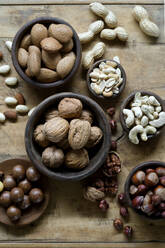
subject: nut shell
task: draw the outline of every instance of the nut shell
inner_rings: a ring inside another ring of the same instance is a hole
[[[59,115],[58,110],[56,109],[51,109],[46,112],[45,117],[46,121],[53,119],[54,117],[58,117]]]
[[[85,110],[82,110],[81,116],[79,118],[82,120],[90,121],[89,122],[91,125],[93,122],[93,115],[91,111],[87,110],[83,109]]]
[[[78,150],[84,147],[87,143],[89,139],[91,132],[91,126],[89,122],[84,120],[76,119],[75,119],[70,122],[70,127],[69,131],[68,140],[70,145],[73,150]]]
[[[86,145],[87,148],[90,148],[98,144],[102,138],[103,137],[103,133],[101,129],[99,127],[95,126],[93,126],[92,128],[91,126],[91,131],[88,141]]]
[[[73,98],[63,98],[59,103],[58,107],[59,115],[64,118],[77,118],[81,116],[83,106],[82,105],[81,101],[79,99]]]
[[[25,178],[25,179],[18,184],[18,188],[19,187],[23,190],[25,194],[29,192],[32,186],[30,182]]]
[[[51,37],[50,37],[43,39],[40,44],[41,44],[42,49],[43,49],[49,53],[55,53],[59,51],[62,47],[62,46],[59,42],[59,41]]]
[[[50,168],[57,168],[61,166],[63,164],[64,160],[64,154],[62,149],[58,149],[54,146],[50,146],[52,147],[48,147],[43,151],[42,156],[42,161],[44,165]]]
[[[45,134],[43,130],[44,125],[40,124],[41,125],[38,125],[34,131],[34,138],[37,143],[42,147],[47,147],[49,144],[50,143],[46,138]]]
[[[70,41],[73,35],[73,31],[72,30],[68,25],[62,24],[52,24],[49,26],[48,33],[49,31],[49,36],[53,37],[58,40],[58,41],[62,43],[66,43]]]
[[[68,121],[60,117],[55,117],[44,124],[44,133],[47,139],[52,142],[58,142],[62,140],[67,136],[69,129],[69,125]]]
[[[31,30],[31,39],[33,44],[39,47],[40,47],[40,42],[48,36],[48,32],[46,27],[42,24],[38,24],[38,23],[34,25],[33,26]]]
[[[71,150],[66,153],[65,159],[65,163],[66,167],[73,169],[79,170],[84,168],[88,165],[89,161],[88,153],[86,149],[82,148],[84,149],[76,150]]]

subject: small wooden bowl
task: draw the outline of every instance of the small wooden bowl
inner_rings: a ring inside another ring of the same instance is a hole
[[[0,206],[0,222],[7,225],[11,226],[15,226],[18,227],[27,225],[37,220],[43,214],[46,209],[48,205],[49,199],[49,194],[47,182],[43,176],[41,176],[40,180],[39,180],[41,184],[41,189],[43,190],[44,194],[45,197],[43,202],[39,205],[34,205],[25,211],[22,211],[22,215],[20,219],[16,222],[12,222],[9,218],[6,213],[5,208],[4,208]],[[27,169],[28,167],[32,166],[31,162],[25,159],[17,158],[19,159],[11,159],[3,161],[0,164],[0,170],[2,170],[3,171],[5,175],[12,174],[12,169],[14,166],[19,164],[22,165]]]
[[[81,46],[80,41],[76,32],[70,24],[63,20],[58,18],[52,17],[39,17],[30,21],[21,27],[14,37],[12,48],[12,58],[13,64],[17,72],[23,80],[32,86],[39,88],[54,88],[63,85],[69,81],[70,81],[77,71],[81,61]],[[17,55],[21,40],[27,33],[29,33],[32,27],[35,23],[40,23],[45,25],[46,26],[47,26],[52,23],[69,25],[68,26],[72,29],[73,33],[73,39],[74,45],[73,50],[76,54],[76,58],[75,63],[70,73],[63,79],[54,82],[48,83],[43,83],[36,80],[38,79],[34,79],[27,76],[21,66],[20,66],[18,62]]]
[[[154,96],[159,102],[162,108],[162,111],[165,111],[165,106],[164,102],[158,95],[154,93],[149,91],[144,91],[139,90],[132,92],[124,101],[122,105],[121,104],[120,113],[120,121],[124,130],[127,132],[125,133],[129,133],[130,129],[126,126],[125,119],[123,112],[123,109],[128,108],[129,108],[129,104],[130,104],[134,97],[137,92],[141,92],[142,96],[145,95]],[[159,128],[158,127],[156,134],[152,135],[148,135],[148,140],[146,141],[139,140],[141,141],[138,143],[144,142],[142,143],[146,143],[146,142],[160,134],[160,132],[163,127],[163,126]]]
[[[134,168],[132,169],[127,178],[125,184],[124,189],[126,197],[126,202],[129,207],[130,207],[137,213],[141,216],[144,217],[144,216],[150,219],[157,220],[163,219],[164,218],[153,216],[149,216],[142,212],[142,211],[135,209],[132,205],[131,197],[130,196],[129,189],[131,184],[131,180],[132,176],[136,173],[136,171],[140,170],[144,170],[148,168],[152,168],[155,169],[157,167],[162,166],[160,167],[165,167],[165,163],[164,162],[156,161],[146,161],[148,162],[144,162],[138,165]]]
[[[93,95],[97,98],[102,100],[109,101],[111,99],[113,99],[117,97],[121,94],[125,87],[126,83],[126,74],[124,69],[120,64],[113,60],[107,59],[104,59],[100,60],[94,63],[90,68],[87,73],[87,85],[90,92]],[[110,97],[104,97],[103,95],[99,95],[95,93],[95,91],[91,88],[90,83],[91,85],[90,73],[94,70],[92,69],[98,68],[98,67],[101,62],[105,62],[107,61],[111,61],[116,63],[118,68],[121,70],[121,74],[123,79],[123,81],[120,87],[119,88],[119,92],[118,94],[114,94]]]
[[[104,112],[100,106],[94,101],[88,97],[82,95],[69,92],[65,92],[67,93],[62,93],[51,96],[39,104],[30,117],[27,124],[25,132],[25,145],[27,153],[29,157],[32,162],[40,172],[49,177],[54,179],[66,181],[78,181],[83,179],[89,176],[98,170],[106,160],[108,152],[110,148],[111,140],[111,135],[110,126]],[[42,150],[40,148],[36,143],[33,138],[33,133],[36,126],[41,123],[44,119],[44,115],[47,110],[54,106],[57,106],[60,100],[66,97],[71,97],[76,98],[81,100],[85,108],[91,110],[93,114],[96,121],[95,123],[102,129],[104,135],[102,141],[96,147],[92,148],[89,154],[90,160],[88,166],[80,171],[75,171],[64,168],[60,170],[53,171],[46,167],[42,162],[41,154]]]

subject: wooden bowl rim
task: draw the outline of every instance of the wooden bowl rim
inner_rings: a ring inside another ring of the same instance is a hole
[[[120,95],[124,89],[126,84],[126,74],[124,69],[123,66],[114,60],[110,59],[101,59],[103,60],[99,60],[94,63],[89,69],[87,73],[87,78],[86,78],[88,89],[92,94],[93,95],[97,98],[100,99],[107,101],[111,100],[109,99],[114,99],[118,97],[119,95],[120,97]],[[123,82],[119,88],[119,92],[118,94],[114,94],[110,97],[105,97],[102,95],[97,95],[91,87],[90,85],[91,83],[90,76],[89,76],[91,72],[92,72],[94,68],[98,67],[98,66],[101,62],[105,62],[107,61],[111,61],[116,63],[118,68],[121,70],[121,74],[123,79]]]
[[[127,132],[125,133],[129,133],[130,129],[128,128],[127,127],[125,123],[125,119],[123,113],[123,109],[125,109],[129,103],[133,98],[134,96],[137,92],[141,92],[142,95],[156,96],[154,97],[159,101],[162,108],[162,111],[165,111],[165,106],[164,101],[161,97],[154,93],[150,91],[138,90],[136,90],[132,92],[123,102],[120,108],[120,121],[124,130]],[[140,140],[139,144],[141,143],[145,143],[151,139],[159,135],[161,131],[161,129],[165,126],[163,126],[157,129],[157,133],[153,135],[148,135],[148,139],[149,140],[145,141]]]
[[[45,185],[46,185],[46,180],[42,174],[41,176],[41,181],[44,182],[44,186],[44,188],[42,183],[42,187],[44,190],[45,198],[43,203],[42,204],[42,209],[39,210],[41,211],[36,213],[39,213],[33,219],[29,221],[29,218],[27,218],[27,222],[25,223],[19,223],[19,221],[14,223],[15,222],[11,222],[8,218],[8,222],[3,221],[0,217],[0,223],[4,224],[9,226],[20,227],[31,224],[43,215],[48,205],[50,197],[50,194],[48,189]],[[30,160],[23,158],[10,158],[12,159],[7,159],[0,162],[0,167],[3,164],[11,164],[9,163],[14,162],[14,164],[13,166],[17,164],[20,164],[26,167],[27,167],[29,163],[29,166],[33,166],[33,165]],[[3,168],[3,170],[5,174],[5,170]],[[6,169],[7,171],[7,167],[6,165]],[[0,207],[0,209],[2,208],[4,207]],[[7,215],[6,216],[7,218]]]
[[[12,61],[15,68],[17,72],[24,81],[35,87],[42,88],[53,88],[58,87],[68,82],[75,74],[78,69],[79,65],[80,65],[82,53],[81,50],[81,46],[79,38],[74,28],[67,22],[62,19],[54,17],[50,17],[49,16],[45,17],[39,17],[32,20],[23,25],[17,32],[13,40],[11,55],[12,53]],[[53,23],[64,24],[69,26],[72,29],[73,33],[73,39],[75,44],[76,54],[76,58],[75,63],[70,73],[63,79],[50,83],[43,83],[32,79],[26,75],[21,67],[18,62],[17,55],[17,44],[21,42],[20,41],[22,38],[22,33],[26,33],[26,30],[28,33],[28,29],[37,23],[50,23],[48,22]]]
[[[30,159],[36,168],[42,173],[53,179],[64,181],[79,181],[89,176],[98,170],[102,165],[105,161],[110,148],[111,140],[111,133],[110,126],[108,122],[108,120],[102,108],[93,100],[86,96],[80,94],[68,92],[66,92],[62,93],[56,94],[47,98],[42,102],[38,105],[30,117],[27,123],[25,133],[25,145],[27,153]],[[82,101],[83,105],[84,103],[90,106],[94,113],[101,117],[98,119],[101,121],[104,128],[103,132],[105,132],[103,141],[101,149],[97,152],[100,154],[99,158],[97,153],[92,159],[94,160],[95,156],[97,159],[94,164],[94,165],[90,167],[90,162],[87,167],[80,171],[76,171],[68,174],[67,175],[63,174],[58,174],[58,172],[55,172],[50,170],[37,160],[36,156],[35,148],[33,153],[33,145],[32,134],[31,129],[32,131],[35,124],[36,124],[37,116],[43,113],[43,107],[44,109],[48,106],[50,106],[54,103],[55,99],[56,99],[57,102],[66,97],[72,98],[72,97],[80,99]]]
[[[147,215],[141,211],[136,209],[132,206],[131,197],[130,198],[129,188],[131,183],[131,179],[135,172],[139,170],[143,170],[149,167],[149,168],[160,167],[158,166],[165,167],[165,163],[160,161],[154,160],[151,161],[146,161],[139,164],[131,170],[127,177],[124,187],[124,191],[125,193],[126,199],[128,206],[132,208],[136,213],[143,217],[145,216],[146,218],[154,220],[162,220],[164,219],[160,217],[150,216]]]

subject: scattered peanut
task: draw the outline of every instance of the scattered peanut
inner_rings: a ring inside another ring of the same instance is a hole
[[[82,44],[87,43],[93,39],[95,35],[99,33],[104,27],[104,22],[100,20],[99,20],[97,21],[96,21],[90,24],[87,32],[80,33],[78,34],[80,41]]]
[[[128,38],[128,34],[124,28],[122,27],[118,27],[114,29],[103,29],[100,34],[100,37],[104,39],[111,40],[115,40],[113,39],[117,38],[122,41],[126,41]]]
[[[9,51],[11,51],[12,47],[12,41],[6,41],[5,44]]]
[[[9,106],[13,106],[17,104],[17,99],[14,97],[6,97],[5,99],[5,103]]]
[[[15,86],[17,83],[17,78],[15,77],[9,77],[5,79],[5,82],[7,86]]]
[[[9,65],[3,65],[1,66],[0,67],[0,74],[7,74],[10,70],[11,69]]]

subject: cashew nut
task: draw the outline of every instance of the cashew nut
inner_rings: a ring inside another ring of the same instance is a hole
[[[161,112],[162,109],[161,106],[157,106],[155,109],[155,110],[157,113]]]
[[[141,120],[137,118],[135,118],[135,124],[137,125],[141,125]]]
[[[134,102],[143,104],[147,103],[149,97],[147,96],[141,96],[141,92],[137,92],[135,95],[134,100]]]
[[[157,99],[153,96],[150,96],[148,100],[148,103],[154,106],[160,106],[160,104]]]
[[[134,115],[132,111],[133,110],[127,109],[123,109],[123,113],[126,117],[125,121],[126,125],[128,128],[132,126],[134,123],[134,118],[135,120]]]
[[[144,141],[147,141],[148,139],[147,133],[148,134],[155,134],[157,130],[156,129],[155,127],[149,125],[145,127],[141,135],[141,139]]]
[[[147,116],[144,115],[141,120],[141,124],[143,127],[147,126],[149,121]]]
[[[139,144],[139,140],[137,136],[137,135],[143,133],[144,129],[141,125],[138,125],[134,127],[130,130],[129,135],[129,139],[132,143],[137,144]]]
[[[155,120],[149,122],[150,125],[156,128],[158,128],[164,125],[165,123],[165,112],[160,112],[159,114],[159,118]]]
[[[140,107],[132,107],[132,109],[131,109],[134,113],[137,118],[141,118],[143,114]]]
[[[155,119],[154,118],[150,111],[152,110],[150,109],[149,105],[145,105],[145,104],[141,106],[141,109],[144,114],[151,120]]]

